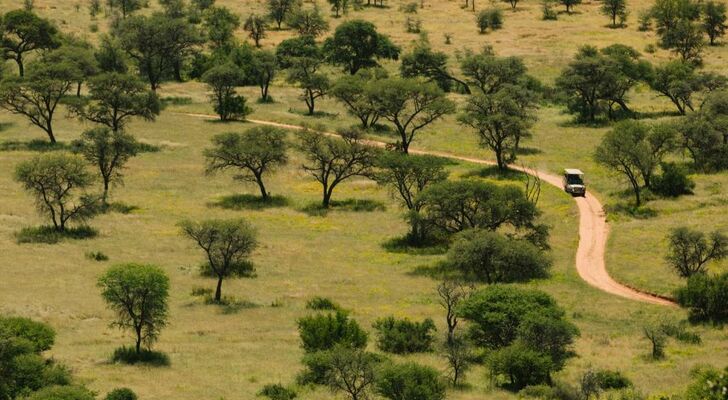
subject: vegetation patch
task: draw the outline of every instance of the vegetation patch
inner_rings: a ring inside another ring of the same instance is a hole
[[[130,364],[129,365],[141,364],[158,367],[163,367],[170,366],[171,363],[169,357],[165,353],[148,349],[141,349],[138,353],[133,347],[123,346],[115,350],[111,358],[112,363]]]
[[[274,208],[285,207],[289,205],[289,200],[283,196],[269,196],[266,198],[249,194],[237,194],[223,197],[219,200],[211,203],[212,206],[233,210],[260,210],[270,208]]]
[[[74,227],[68,227],[63,230],[59,230],[51,226],[27,227],[22,229],[15,234],[18,243],[35,243],[54,244],[66,239],[77,240],[94,238],[98,235],[98,231],[90,226],[84,225]]]

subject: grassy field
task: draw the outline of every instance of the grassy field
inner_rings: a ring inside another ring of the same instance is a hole
[[[214,133],[247,128],[250,124],[219,124],[184,114],[211,112],[203,84],[164,84],[160,95],[190,99],[188,104],[167,107],[156,123],[133,123],[129,130],[143,141],[162,146],[162,152],[142,154],[130,162],[125,186],[114,189],[114,199],[140,208],[130,214],[106,214],[91,223],[101,231],[96,239],[50,245],[17,245],[13,235],[23,227],[42,224],[29,198],[11,178],[15,164],[34,155],[25,151],[0,151],[0,310],[44,320],[60,333],[51,355],[69,365],[90,387],[103,393],[116,386],[130,386],[144,399],[250,399],[265,383],[293,381],[301,358],[295,319],[306,314],[305,301],[312,296],[327,296],[343,304],[366,329],[377,318],[391,314],[416,318],[433,317],[442,333],[444,325],[434,290],[437,282],[415,273],[418,267],[433,263],[439,256],[397,254],[384,251],[382,242],[407,231],[396,204],[370,180],[354,180],[337,189],[335,199],[371,199],[387,209],[368,212],[336,210],[325,216],[311,216],[301,210],[319,198],[319,186],[301,172],[299,155],[270,180],[269,190],[288,199],[288,206],[261,210],[230,210],[214,205],[227,196],[256,191],[233,182],[229,175],[205,176],[202,153]],[[642,338],[642,324],[656,318],[682,319],[683,311],[637,303],[607,295],[581,282],[574,269],[578,217],[572,200],[555,188],[547,187],[540,202],[545,221],[551,225],[554,266],[551,278],[531,284],[554,295],[582,331],[575,350],[579,354],[558,377],[574,382],[586,367],[620,368],[646,393],[681,391],[689,379],[689,370],[697,364],[723,365],[728,355],[727,331],[701,327],[702,346],[669,343],[665,361],[649,362],[647,341]],[[540,3],[526,0],[512,13],[503,2],[506,20],[503,31],[478,36],[472,12],[460,9],[461,1],[426,2],[418,14],[434,48],[453,55],[459,50],[492,44],[500,55],[522,55],[533,74],[549,84],[582,43],[604,46],[618,41],[642,50],[656,37],[636,30],[636,14],[651,3],[644,0],[630,2],[632,16],[626,29],[608,29],[595,1],[583,3],[573,15],[562,14],[557,22],[540,21]],[[611,234],[606,265],[618,281],[666,295],[681,283],[664,264],[665,236],[669,228],[685,223],[705,230],[728,226],[728,174],[697,176],[695,196],[649,202],[656,216],[638,220],[624,214],[610,212]],[[114,348],[131,342],[129,337],[107,326],[112,317],[101,301],[95,279],[110,265],[123,262],[158,263],[172,277],[171,320],[157,347],[171,356],[171,368],[153,368],[112,365],[107,362]],[[213,282],[196,273],[203,255],[180,235],[176,225],[182,219],[247,217],[258,229],[262,246],[254,256],[258,278],[226,281],[223,293],[259,305],[226,315],[190,296],[194,287],[212,287]],[[606,129],[577,126],[557,108],[542,108],[527,147],[538,150],[522,157],[526,164],[556,173],[566,166],[586,170],[591,191],[610,206],[626,202],[624,183],[592,162],[592,150]],[[333,130],[355,123],[336,102],[325,100],[318,106],[328,114],[305,118],[297,89],[286,87],[280,78],[272,89],[275,104],[256,105],[252,118],[291,123],[321,123]],[[457,125],[452,115],[421,133],[414,146],[490,158],[490,154],[478,148],[476,136]],[[85,35],[92,23],[105,32],[105,19],[91,20],[84,2],[35,0],[37,12],[56,21],[61,29]],[[404,32],[404,14],[398,11],[399,2],[391,2],[389,10],[371,9],[350,13],[346,18],[367,18],[405,48],[419,36]],[[450,392],[452,400],[513,398],[512,394],[488,387],[486,370],[476,369],[469,374],[470,389]],[[0,143],[43,138],[42,133],[18,117],[1,112]],[[643,87],[631,94],[636,110],[645,113],[665,111],[670,106]],[[59,140],[69,142],[87,127],[60,113],[56,124]],[[707,48],[706,69],[723,70],[728,47]],[[242,15],[262,11],[264,2],[217,0]],[[306,389],[300,397],[307,400],[334,398],[328,391]],[[435,353],[411,357],[444,369],[444,360]],[[290,31],[272,31],[263,42],[268,47],[291,35]],[[451,168],[454,177],[477,170],[478,165],[458,164]],[[90,261],[84,255],[97,250],[110,256],[109,262]],[[0,0],[0,11],[20,6],[21,0]],[[665,60],[670,55],[661,49],[648,60]],[[453,34],[453,45],[444,45],[444,32]],[[257,96],[256,88],[243,88],[251,99]],[[476,8],[491,6],[483,0]],[[396,64],[385,65],[394,72]]]

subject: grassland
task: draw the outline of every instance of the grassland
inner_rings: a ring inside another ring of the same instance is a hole
[[[418,267],[434,262],[439,256],[388,253],[381,246],[385,240],[407,231],[394,202],[370,180],[356,180],[337,189],[336,199],[370,199],[386,205],[385,211],[359,212],[336,210],[323,217],[310,215],[300,210],[318,199],[319,187],[301,172],[298,154],[268,184],[272,193],[288,197],[288,206],[258,210],[228,210],[213,205],[226,196],[256,191],[233,182],[229,175],[205,176],[201,153],[214,133],[244,129],[250,124],[220,124],[185,115],[190,112],[211,113],[204,86],[192,82],[163,85],[161,96],[189,98],[189,104],[169,106],[155,123],[133,123],[129,130],[142,140],[163,147],[161,152],[143,154],[130,162],[125,186],[114,189],[114,199],[140,208],[131,214],[106,214],[92,222],[101,232],[96,239],[49,245],[17,245],[13,234],[24,227],[42,224],[29,198],[11,178],[15,164],[34,155],[26,151],[0,151],[0,312],[42,319],[58,329],[59,336],[52,356],[68,364],[90,387],[101,392],[117,386],[130,386],[145,399],[251,399],[264,383],[293,381],[301,356],[294,319],[305,314],[304,301],[313,296],[328,296],[352,310],[355,318],[367,328],[378,316],[434,317],[442,331],[442,316],[434,294],[435,281],[415,273]],[[724,365],[728,352],[726,330],[699,327],[704,343],[700,346],[669,343],[666,361],[647,361],[648,346],[640,330],[645,321],[660,318],[681,319],[686,315],[680,310],[641,304],[607,295],[581,282],[574,269],[578,219],[573,201],[555,188],[545,186],[540,205],[551,228],[555,263],[551,278],[531,284],[553,294],[582,331],[575,350],[579,355],[559,377],[573,382],[586,367],[620,368],[645,392],[677,392],[685,386],[690,368],[699,364]],[[557,22],[540,21],[540,5],[534,0],[525,0],[516,12],[505,11],[505,29],[486,35],[477,35],[472,13],[461,9],[461,1],[427,1],[418,14],[434,48],[454,55],[458,50],[492,44],[500,55],[522,55],[533,74],[549,84],[581,44],[607,45],[616,42],[629,44],[640,50],[655,40],[653,33],[636,32],[636,14],[650,5],[646,0],[631,1],[630,27],[616,30],[606,28],[607,20],[598,13],[599,2],[584,2],[573,15],[562,14]],[[728,226],[728,174],[696,176],[696,194],[676,200],[655,200],[648,204],[657,214],[648,220],[617,213],[610,214],[611,232],[606,265],[617,280],[666,295],[680,283],[662,262],[667,229],[680,224],[713,229]],[[163,333],[157,348],[169,354],[173,365],[167,369],[111,365],[107,361],[114,348],[130,342],[128,336],[107,327],[111,317],[101,301],[95,281],[109,264],[132,261],[155,263],[165,268],[172,281],[171,324]],[[258,269],[258,278],[227,281],[224,293],[259,305],[225,315],[190,296],[193,288],[213,285],[195,271],[202,254],[180,236],[176,225],[181,219],[246,217],[258,228],[262,246],[253,257]],[[609,205],[626,202],[623,183],[593,163],[590,153],[608,127],[592,128],[574,125],[557,107],[542,108],[527,147],[540,150],[522,157],[525,163],[554,172],[571,165],[586,170],[591,191]],[[319,107],[328,114],[313,118],[303,116],[297,89],[285,86],[280,78],[272,90],[276,103],[256,106],[252,118],[291,123],[320,123],[334,129],[355,123],[335,101],[323,100]],[[452,115],[431,127],[415,141],[416,147],[487,157],[491,156],[477,146],[476,136],[457,125]],[[94,22],[104,32],[106,20],[91,21],[83,2],[35,0],[37,12],[56,21],[63,30],[84,34]],[[368,9],[347,16],[371,20],[405,48],[418,36],[404,33],[404,15],[397,11],[399,2],[392,2],[388,10]],[[451,399],[512,398],[511,394],[489,387],[485,370],[475,369],[469,376],[470,389],[450,392]],[[0,112],[0,143],[43,138],[42,133],[17,117]],[[631,95],[637,110],[644,113],[667,111],[669,106],[642,87]],[[57,129],[60,141],[71,141],[86,127],[74,119],[58,118]],[[242,15],[262,11],[264,2],[217,0]],[[727,47],[707,49],[706,69],[724,70]],[[308,400],[335,398],[325,390],[305,390],[301,397]],[[263,43],[268,47],[291,35],[289,31],[272,31]],[[444,369],[443,359],[435,353],[414,358]],[[84,257],[89,251],[101,251],[111,257],[108,262],[95,262]],[[479,167],[462,163],[452,167],[453,177],[475,170]],[[0,11],[18,7],[22,1],[0,0]],[[645,57],[655,61],[669,58],[663,50]],[[443,33],[453,34],[453,45],[444,45]],[[256,89],[246,88],[241,91],[255,99]],[[490,5],[479,1],[478,9]]]

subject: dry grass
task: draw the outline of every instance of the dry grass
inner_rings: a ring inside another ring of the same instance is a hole
[[[135,123],[129,128],[141,140],[164,147],[160,153],[144,153],[130,163],[125,186],[114,189],[114,199],[140,208],[128,215],[109,213],[91,222],[101,232],[97,238],[80,242],[68,241],[54,245],[16,244],[13,235],[23,227],[41,224],[28,197],[10,177],[15,164],[33,154],[26,151],[0,151],[0,294],[0,312],[24,315],[50,322],[60,333],[52,355],[70,365],[91,388],[104,392],[116,386],[130,386],[145,399],[250,399],[265,383],[293,381],[301,357],[294,320],[305,313],[305,301],[314,296],[327,296],[354,311],[354,315],[367,329],[376,318],[390,314],[418,318],[434,317],[442,330],[441,313],[435,301],[434,280],[411,273],[419,266],[433,262],[437,256],[386,253],[381,243],[407,230],[394,203],[370,181],[356,180],[337,189],[336,199],[368,199],[385,203],[386,211],[358,212],[334,211],[321,218],[299,211],[318,199],[319,187],[298,170],[301,160],[298,156],[267,185],[273,193],[288,198],[288,206],[255,210],[232,210],[210,205],[235,193],[255,193],[255,189],[233,183],[229,175],[205,176],[201,152],[214,133],[247,128],[248,124],[217,124],[181,114],[187,112],[211,112],[204,88],[200,83],[164,84],[162,96],[190,98],[191,104],[170,106],[156,123]],[[574,271],[573,260],[577,241],[576,210],[570,198],[554,188],[545,188],[541,203],[546,221],[552,225],[555,263],[552,278],[533,284],[556,296],[583,332],[577,344],[578,356],[559,377],[573,381],[588,366],[622,369],[644,392],[680,392],[694,364],[725,364],[728,347],[725,331],[701,327],[703,346],[670,343],[666,361],[647,362],[648,345],[641,335],[641,324],[652,318],[684,318],[682,311],[646,305],[609,296],[582,283]],[[515,14],[507,10],[504,30],[478,36],[472,12],[460,9],[460,1],[425,1],[425,8],[417,12],[434,48],[454,55],[458,50],[492,44],[500,55],[522,55],[534,75],[550,83],[577,48],[585,43],[603,46],[616,42],[629,44],[640,50],[655,40],[653,33],[636,32],[636,14],[650,3],[644,0],[631,2],[632,14],[627,29],[606,29],[607,19],[598,13],[599,2],[586,2],[572,15],[561,14],[556,22],[540,21],[540,4],[534,0],[524,1]],[[618,280],[666,294],[680,283],[661,261],[668,228],[685,223],[708,230],[728,226],[727,174],[697,177],[696,195],[673,201],[652,201],[658,216],[643,221],[617,214],[610,216],[612,230],[607,265]],[[130,342],[128,336],[107,327],[111,315],[104,307],[94,282],[107,265],[128,261],[156,263],[166,270],[172,279],[171,324],[163,333],[158,348],[171,356],[169,369],[111,365],[107,361],[115,348]],[[258,278],[226,281],[223,293],[261,305],[227,315],[191,296],[193,288],[213,285],[195,272],[202,255],[178,234],[177,222],[183,218],[242,217],[248,218],[259,229],[262,246],[254,256]],[[542,151],[522,157],[526,164],[552,171],[575,165],[587,171],[590,190],[609,204],[624,202],[622,182],[591,162],[591,151],[607,128],[576,127],[558,108],[543,108],[528,147]],[[255,106],[254,118],[293,123],[322,123],[333,129],[355,123],[335,101],[323,100],[319,106],[331,115],[309,119],[296,111],[304,108],[295,88],[285,87],[280,80],[271,90],[276,103]],[[459,127],[452,115],[421,134],[415,142],[417,147],[488,157],[488,153],[478,148],[475,136]],[[84,34],[91,23],[84,1],[35,0],[37,11],[55,20],[63,30]],[[368,9],[341,19],[362,17],[373,21],[405,48],[418,36],[404,33],[404,16],[393,1],[388,10]],[[42,133],[17,117],[0,112],[0,142],[42,139]],[[452,399],[513,398],[510,394],[489,388],[485,371],[478,369],[469,374],[472,389],[450,393]],[[632,95],[637,111],[660,112],[670,107],[642,87]],[[76,139],[84,126],[59,114],[57,129],[61,141]],[[263,2],[217,0],[243,15],[262,10]],[[726,47],[707,49],[707,69],[723,69]],[[263,43],[268,47],[291,35],[291,31],[272,31]],[[313,400],[334,398],[326,390],[306,391],[300,398]],[[434,354],[412,357],[444,369],[443,360]],[[84,254],[99,251],[111,257],[107,263],[88,260]],[[21,0],[0,0],[1,11],[20,6]],[[452,167],[455,176],[478,167],[462,164]],[[664,60],[670,55],[660,49],[650,60]],[[444,32],[453,34],[453,45],[444,45]],[[255,99],[258,89],[246,88],[241,91]],[[99,17],[99,30],[106,30],[106,21]],[[385,65],[395,72],[395,63]],[[479,1],[478,8],[491,6]]]

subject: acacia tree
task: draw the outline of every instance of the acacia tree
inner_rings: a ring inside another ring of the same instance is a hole
[[[256,47],[260,47],[260,41],[266,37],[267,24],[264,18],[259,16],[255,14],[251,14],[244,23],[243,28],[249,33],[249,37],[254,41]]]
[[[154,92],[168,72],[175,69],[193,48],[201,44],[203,40],[195,26],[182,19],[167,17],[161,14],[154,14],[150,16],[132,16],[127,18],[119,24],[114,33],[119,39],[121,45],[127,53],[136,63],[140,74],[145,77]]]
[[[600,10],[602,14],[608,16],[611,21],[611,28],[623,27],[628,14],[626,0],[602,0],[602,5]],[[619,18],[619,24],[616,22]]]
[[[417,196],[430,185],[447,180],[448,173],[444,168],[447,163],[444,159],[432,156],[409,156],[394,152],[385,152],[377,160],[377,170],[372,177],[379,184],[388,188],[392,196],[398,199],[402,207],[407,210],[406,218],[410,222],[411,228],[409,235],[409,239],[416,243],[426,240],[429,232],[428,227],[421,217],[420,212],[422,204],[417,200]]]
[[[459,121],[463,124],[475,129],[478,133],[481,145],[487,147],[495,153],[497,165],[500,171],[507,170],[507,161],[514,161],[521,139],[531,135],[528,130],[535,120],[534,110],[535,106],[535,95],[532,91],[513,85],[506,85],[496,92],[491,94],[477,94],[470,97],[465,105],[465,113],[460,116]]]
[[[158,96],[152,91],[147,89],[143,82],[138,78],[131,75],[111,72],[100,75],[92,79],[89,83],[89,94],[85,100],[77,102],[71,106],[71,111],[81,118],[107,127],[116,132],[123,130],[130,120],[134,118],[140,118],[147,121],[154,121],[161,108]]]
[[[397,59],[401,50],[386,36],[377,32],[375,25],[370,22],[361,20],[352,20],[340,24],[336,29],[333,35],[325,40],[323,46],[323,51],[328,62],[340,66],[352,75],[362,68],[378,66],[377,59]]]
[[[561,4],[563,4],[565,7],[568,14],[571,14],[575,5],[581,4],[582,0],[560,0]]]
[[[594,154],[595,161],[613,171],[626,177],[630,184],[634,193],[636,206],[641,206],[641,190],[643,186],[648,184],[650,177],[660,160],[650,145],[649,139],[651,134],[650,128],[642,123],[634,121],[622,121],[604,136]]]
[[[14,10],[6,13],[0,21],[0,48],[2,51],[4,59],[15,61],[18,67],[19,74],[22,78],[25,74],[24,67],[24,56],[28,53],[37,50],[50,49],[57,48],[60,44],[57,28],[49,21],[39,17],[30,11],[22,10]]]
[[[275,77],[278,70],[278,63],[275,54],[268,50],[259,50],[255,52],[254,51],[252,59],[247,69],[248,74],[252,76],[260,89],[261,96],[260,100],[263,102],[268,102],[272,100],[269,94],[269,89],[272,82]]]
[[[693,110],[692,98],[693,94],[701,89],[701,80],[695,72],[695,67],[692,65],[679,60],[675,60],[655,67],[648,81],[651,88],[670,100],[676,107],[681,115],[685,115],[687,110]]]
[[[308,162],[302,165],[303,170],[315,178],[322,186],[322,208],[329,208],[332,195],[335,188],[344,181],[356,176],[370,176],[375,157],[375,152],[373,148],[361,142],[361,135],[356,131],[349,131],[341,133],[341,139],[329,137],[319,132],[305,130],[299,133],[300,143],[299,150],[303,152]]]
[[[243,181],[252,181],[258,184],[263,201],[270,198],[263,181],[263,175],[273,171],[279,166],[284,165],[288,159],[286,152],[287,146],[285,142],[286,132],[278,128],[266,126],[247,129],[244,133],[225,133],[214,136],[212,142],[214,147],[204,151],[207,162],[207,173],[232,169],[240,173],[234,178]]]
[[[268,14],[271,19],[276,22],[278,29],[281,29],[281,25],[283,21],[287,19],[288,15],[296,8],[298,4],[296,0],[268,0]]]
[[[237,14],[233,13],[227,7],[210,7],[203,12],[203,27],[212,46],[213,50],[227,49],[231,47],[234,41],[234,32],[240,25],[240,20]]]
[[[712,46],[716,44],[716,39],[723,36],[728,27],[726,24],[726,4],[722,2],[708,1],[703,4],[703,11],[702,28],[708,36],[710,45]]]
[[[668,236],[669,244],[669,248],[666,258],[667,263],[683,278],[689,278],[696,274],[702,274],[706,273],[707,264],[713,261],[720,261],[728,256],[728,237],[718,231],[713,231],[708,240],[703,232],[692,230],[686,227],[680,227],[672,230]]]
[[[467,83],[456,77],[448,70],[448,56],[443,52],[439,52],[433,51],[430,45],[425,41],[419,41],[410,52],[403,55],[400,67],[400,72],[403,77],[411,77],[422,76],[429,80],[437,83],[439,87],[445,91],[450,91],[456,84],[456,89],[464,92],[470,95],[470,89]]]
[[[79,78],[78,73],[74,67],[67,63],[51,63],[41,60],[30,65],[27,76],[13,78],[3,81],[0,85],[0,106],[12,113],[24,116],[34,125],[46,132],[51,143],[57,143],[53,128],[53,119],[58,106],[63,98],[68,93]]]
[[[92,48],[88,43],[82,42],[71,42],[65,44],[59,48],[51,51],[46,52],[43,56],[43,62],[54,64],[66,63],[74,68],[78,77],[76,84],[76,96],[81,97],[81,89],[84,82],[98,74],[99,70]]]
[[[134,12],[139,10],[147,4],[147,3],[142,0],[107,0],[107,3],[110,9],[113,10],[117,7],[121,12],[122,18],[125,18]]]
[[[92,176],[86,168],[85,162],[81,157],[61,152],[55,152],[40,155],[18,164],[15,171],[15,180],[23,185],[24,189],[33,196],[39,212],[49,217],[55,230],[61,232],[66,231],[68,223],[72,221],[85,221],[96,214],[98,201],[97,197],[77,193],[77,190],[83,190],[89,187],[93,181]]]
[[[221,121],[228,121],[241,118],[243,119],[252,112],[251,107],[247,106],[245,97],[237,94],[236,88],[244,79],[243,73],[234,64],[228,63],[211,68],[202,76],[202,80],[207,84],[211,92],[210,98],[213,102],[213,106]]]
[[[296,38],[284,40],[279,45],[276,51],[279,63],[282,67],[288,69],[287,82],[297,84],[302,90],[300,97],[305,103],[308,109],[308,114],[313,115],[315,111],[316,100],[326,95],[330,88],[330,82],[327,74],[319,72],[319,68],[323,62],[323,54],[321,48],[316,44],[315,39],[311,36],[304,36]]]
[[[140,355],[142,343],[148,347],[158,340],[161,330],[166,326],[168,318],[168,303],[169,279],[162,269],[154,265],[132,264],[124,264],[111,267],[99,280],[98,285],[102,291],[101,295],[109,307],[116,316],[115,320],[111,325],[120,329],[131,329],[135,335],[135,353]]]
[[[410,78],[389,78],[380,81],[377,85],[372,85],[369,89],[367,95],[371,97],[380,115],[394,125],[401,139],[396,144],[397,149],[406,154],[417,133],[423,128],[447,114],[454,112],[455,105],[436,84],[423,82],[419,80]]]
[[[372,97],[367,95],[367,88],[372,85],[378,85],[382,79],[387,77],[386,71],[380,68],[360,69],[355,75],[345,75],[338,79],[332,86],[330,90],[330,95],[343,103],[346,107],[348,112],[356,117],[360,120],[362,128],[366,129],[375,125],[380,116],[377,106]]]
[[[445,317],[447,329],[447,344],[454,344],[457,339],[456,334],[459,318],[457,311],[460,303],[468,298],[472,292],[474,287],[457,280],[447,279],[438,284],[437,291],[439,298],[439,303],[445,311]]]
[[[368,398],[368,394],[375,381],[376,376],[375,372],[375,368],[381,360],[376,354],[370,353],[363,350],[340,344],[338,344],[331,349],[327,351],[325,356],[327,363],[326,383],[334,392],[342,392],[349,396],[350,400],[364,400]]]
[[[217,283],[214,298],[215,303],[220,303],[222,299],[222,284],[224,279],[231,276],[250,276],[254,268],[248,259],[257,246],[256,233],[254,228],[246,221],[242,219],[234,220],[218,220],[214,219],[199,222],[183,221],[180,225],[183,234],[193,240],[205,253],[207,261],[202,268],[202,272],[217,277]]]
[[[129,159],[137,155],[138,147],[138,143],[133,136],[121,130],[114,131],[106,127],[84,131],[80,139],[75,143],[78,151],[90,164],[97,168],[102,179],[103,189],[101,200],[104,207],[108,206],[108,195],[111,184],[123,184],[123,175],[121,171],[125,166]]]
[[[292,28],[296,30],[300,36],[310,36],[317,37],[329,30],[329,25],[326,19],[321,12],[317,4],[310,8],[299,7],[291,11],[287,19],[287,24]]]
[[[548,248],[548,227],[537,223],[540,212],[521,189],[512,185],[499,186],[491,183],[468,180],[445,181],[434,184],[425,189],[417,198],[422,204],[421,212],[425,221],[446,235],[450,235],[473,228],[495,231],[505,227],[511,237],[518,237],[528,240],[543,250]]]

